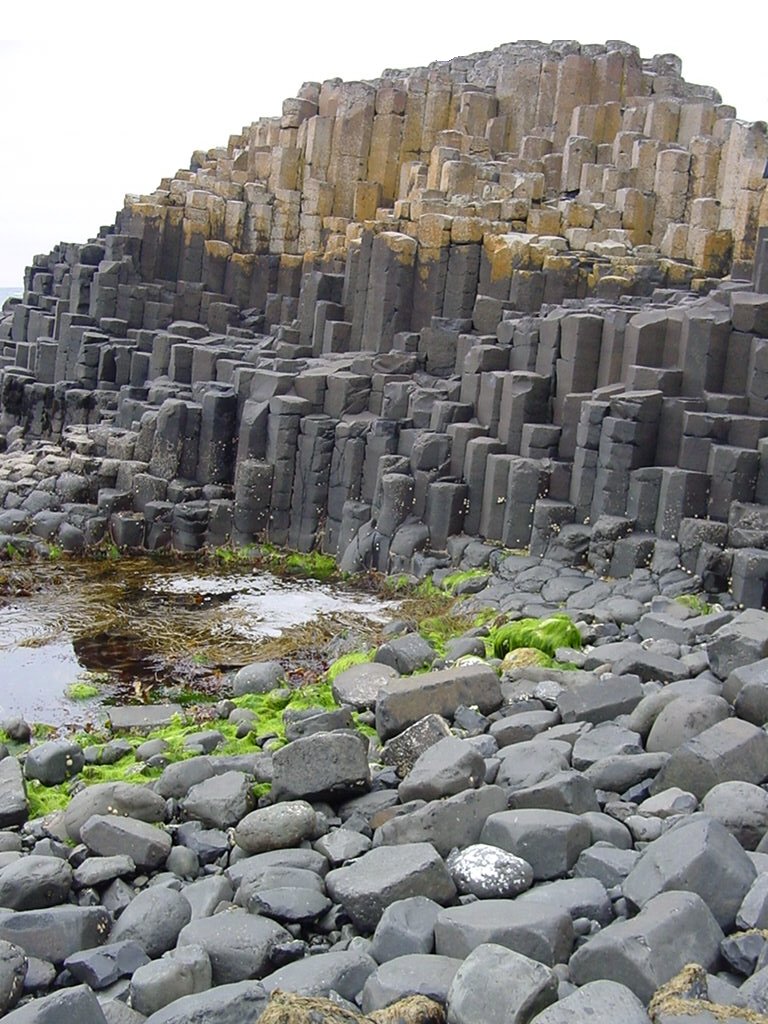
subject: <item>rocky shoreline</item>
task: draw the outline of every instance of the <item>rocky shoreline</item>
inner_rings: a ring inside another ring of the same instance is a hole
[[[767,1003],[768,755],[764,723],[768,696],[768,613],[739,609],[727,594],[710,606],[696,578],[670,565],[641,569],[622,581],[465,539],[455,567],[436,572],[429,586],[464,591],[452,613],[465,628],[430,643],[406,621],[393,621],[370,659],[338,669],[324,690],[292,691],[307,698],[282,712],[285,743],[252,708],[279,691],[284,672],[280,663],[257,663],[240,670],[207,725],[174,723],[181,747],[146,733],[168,723],[174,708],[115,708],[111,736],[40,741],[0,759],[0,881],[1,1005],[8,1022],[50,1022],[78,1017],[89,1024],[226,1024],[244,1019],[348,1020],[396,1005],[387,1020],[507,1021],[672,1020],[760,1020]],[[64,784],[72,794],[58,811],[30,820],[26,790],[60,792]],[[118,765],[112,780],[81,785],[89,765]],[[220,754],[233,726],[248,753]],[[700,965],[695,984],[673,979],[690,962]],[[10,741],[29,738],[19,721],[3,723]]]

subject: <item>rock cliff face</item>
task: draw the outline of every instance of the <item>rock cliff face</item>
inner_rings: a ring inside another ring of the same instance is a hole
[[[672,54],[643,60],[633,46],[612,40],[604,45],[517,43],[421,69],[386,71],[377,81],[305,83],[277,117],[260,119],[144,196],[128,196],[115,224],[84,245],[62,244],[28,268],[23,301],[7,304],[0,325],[3,342],[0,427],[12,448],[26,447],[24,467],[4,470],[2,530],[28,530],[77,548],[109,531],[120,544],[191,548],[263,537],[304,551],[321,544],[348,568],[419,569],[451,556],[453,537],[466,534],[574,562],[586,554],[618,576],[658,558],[679,560],[717,591],[732,579],[737,600],[760,605],[768,572],[768,288],[768,141],[764,124],[741,123],[713,89],[686,83]]]

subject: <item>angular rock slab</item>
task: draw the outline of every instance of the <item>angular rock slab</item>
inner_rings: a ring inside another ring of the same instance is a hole
[[[706,647],[711,669],[719,678],[724,680],[735,670],[764,658],[768,655],[768,613],[754,609],[747,609],[729,623],[717,629]]]
[[[403,803],[416,799],[433,800],[454,795],[464,790],[477,788],[482,784],[485,774],[485,763],[483,758],[472,745],[465,740],[453,737],[439,741],[423,752],[399,787],[398,792]]]
[[[422,995],[445,1005],[450,987],[462,960],[437,955],[421,954],[409,954],[391,960],[380,966],[368,977],[363,990],[361,1002],[363,1013],[367,1014],[386,1007],[408,996]]]
[[[149,870],[158,868],[164,863],[172,847],[172,841],[169,834],[151,824],[139,820],[109,814],[105,815],[94,815],[87,820],[80,829],[82,841],[95,853],[105,856],[124,854],[129,855],[137,867]]]
[[[370,951],[378,965],[407,954],[431,954],[434,949],[434,926],[441,908],[436,902],[425,897],[417,896],[398,901],[385,909],[373,935]]]
[[[650,1024],[650,1020],[644,1006],[631,990],[624,985],[611,981],[603,980],[588,983],[570,995],[550,1006],[534,1018],[532,1024],[597,1024],[597,1022],[621,1022],[621,1024]]]
[[[236,983],[220,985],[207,992],[185,996],[167,1005],[147,1018],[145,1024],[241,1024],[245,1021],[258,1020],[267,1002],[267,995],[261,983],[254,981],[245,981]]]
[[[275,752],[273,759],[272,795],[275,800],[320,798],[332,795],[337,796],[367,788],[370,782],[367,740],[354,730],[314,734],[294,741]]]
[[[21,948],[3,940],[0,940],[0,1015],[4,1014],[16,1004],[21,996],[28,967],[27,957]]]
[[[717,965],[723,934],[713,915],[700,897],[694,893],[668,892],[659,895],[649,901],[635,918],[615,922],[592,937],[572,955],[569,964],[574,982],[580,986],[599,980],[610,980],[626,986],[646,1005],[656,989],[671,978],[687,963],[699,963],[708,971]]]
[[[0,869],[0,907],[16,910],[29,910],[55,906],[66,901],[73,884],[73,873],[69,864],[57,857],[30,855],[22,857]]]
[[[165,799],[145,786],[130,783],[110,782],[94,784],[83,789],[72,798],[63,815],[64,825],[70,839],[78,843],[81,839],[80,830],[85,821],[93,815],[123,815],[146,822],[162,822],[165,815]]]
[[[480,834],[480,842],[499,847],[527,861],[532,867],[535,880],[549,880],[563,876],[572,868],[581,852],[591,844],[591,831],[589,825],[578,816],[565,812],[550,810],[521,809],[500,812],[489,816]]]
[[[192,916],[191,904],[180,892],[160,886],[150,886],[137,894],[114,924],[110,937],[111,943],[133,940],[142,947],[150,958],[158,957],[175,946],[180,932],[189,923]]]
[[[448,1024],[525,1024],[557,999],[557,978],[553,971],[544,965],[497,944],[488,943],[478,946],[465,960],[455,975],[448,993]]]
[[[387,686],[391,680],[398,677],[397,671],[388,665],[374,662],[370,662],[352,666],[336,676],[332,683],[332,693],[339,704],[351,706],[359,710],[375,707],[379,692]]]
[[[490,899],[444,909],[438,916],[435,926],[435,950],[440,955],[464,959],[479,946],[490,943],[505,947],[548,966],[567,962],[573,943],[574,932],[570,915],[561,909],[542,902]]]
[[[704,815],[696,814],[668,831],[645,848],[638,862],[625,879],[622,888],[624,896],[633,906],[641,908],[661,892],[684,891],[697,893],[705,902],[721,927],[728,930],[734,923],[741,903],[755,880],[757,872],[749,856],[721,823]]]
[[[48,909],[0,913],[0,938],[19,946],[30,956],[60,964],[69,956],[78,951],[105,944],[112,923],[108,911],[102,907],[78,907],[65,905]]]
[[[692,793],[700,800],[717,784],[729,781],[741,781],[759,784],[768,778],[768,735],[764,730],[739,719],[733,718],[718,723],[687,742],[676,750],[651,784],[651,793],[655,795],[670,787],[675,786]]]
[[[64,1024],[70,1022],[81,1024],[108,1024],[107,1019],[94,993],[85,984],[53,993],[39,1000],[35,1000],[13,1011],[2,1020],[11,1024]]]
[[[270,973],[263,983],[267,993],[280,990],[308,996],[329,996],[332,991],[351,1002],[362,990],[369,976],[376,970],[377,964],[370,956],[356,949],[324,953],[298,960]]]
[[[502,702],[499,679],[493,669],[486,665],[472,665],[429,672],[411,677],[403,677],[392,680],[379,695],[376,707],[376,729],[382,740],[390,739],[431,712],[451,719],[458,706],[476,706],[483,715],[498,709]]]
[[[442,905],[451,902],[456,894],[456,889],[444,862],[433,846],[427,843],[410,843],[392,847],[378,847],[365,854],[356,862],[328,873],[326,883],[328,894],[344,908],[357,928],[364,932],[373,932],[387,906],[399,900],[414,896],[425,896]]]
[[[0,760],[0,828],[5,829],[23,824],[28,818],[28,806],[22,771],[19,761],[14,757],[7,757]]]
[[[271,952],[277,943],[290,940],[290,933],[271,920],[237,909],[223,912],[208,918],[193,920],[182,929],[178,938],[178,946],[199,945],[205,950],[210,958],[214,985],[220,985],[262,977],[269,973]]]

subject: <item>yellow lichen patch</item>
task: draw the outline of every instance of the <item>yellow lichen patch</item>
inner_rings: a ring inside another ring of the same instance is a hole
[[[534,666],[549,667],[552,663],[552,659],[536,648],[528,647],[522,647],[511,651],[505,655],[501,665],[502,672],[526,667]]]
[[[768,1015],[732,1005],[718,1004],[708,1001],[707,973],[699,964],[688,964],[668,982],[657,990],[649,1003],[648,1014],[653,1024],[668,1024],[671,1019],[680,1016],[681,1020],[700,1014],[706,1014],[718,1021],[730,1024],[768,1024]]]

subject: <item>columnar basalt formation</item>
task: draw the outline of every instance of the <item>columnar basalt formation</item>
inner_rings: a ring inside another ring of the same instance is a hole
[[[768,577],[768,144],[765,125],[740,122],[714,89],[684,82],[678,57],[643,58],[626,42],[600,45],[519,43],[419,69],[385,72],[377,81],[305,83],[277,117],[258,120],[144,196],[128,196],[114,224],[84,245],[61,244],[27,268],[23,301],[9,304],[0,320],[2,431],[11,446],[65,442],[64,452],[42,444],[0,482],[5,504],[0,530],[31,530],[75,549],[109,532],[120,545],[182,548],[262,538],[305,551],[320,545],[349,569],[422,570],[453,556],[467,535],[624,575],[661,558],[697,572],[713,592],[732,586],[738,601],[762,606]]]

